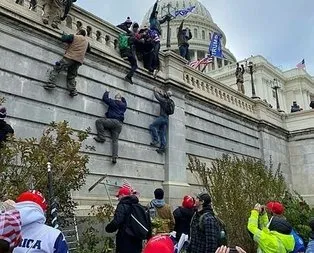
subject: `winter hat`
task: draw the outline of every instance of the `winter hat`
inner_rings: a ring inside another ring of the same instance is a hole
[[[203,206],[207,206],[211,204],[211,198],[209,194],[207,193],[201,193],[197,195],[197,197],[199,200],[204,202],[203,205]]]
[[[116,197],[120,197],[122,195],[128,196],[132,194],[132,192],[130,188],[126,187],[120,187],[120,188],[117,193],[116,196]]]
[[[266,206],[269,211],[277,215],[282,215],[284,211],[284,206],[279,202],[268,202]]]
[[[158,235],[156,236],[155,236],[149,240],[144,249],[143,253],[173,253],[174,251],[174,244],[170,237],[168,236],[162,235]]]
[[[313,232],[314,230],[314,217],[312,217],[309,222],[309,225]]]
[[[21,239],[21,220],[19,211],[15,210],[6,211],[1,213],[0,214],[0,239],[4,240],[8,242],[10,246],[10,248],[13,248],[17,246]]]
[[[154,193],[155,199],[160,199],[160,200],[164,198],[164,193],[163,189],[159,188],[155,189]]]
[[[171,91],[169,90],[167,91],[166,92],[167,96],[170,97],[173,95]]]
[[[284,218],[276,216],[274,216],[271,220],[271,221],[268,228],[272,231],[276,231],[282,234],[289,235],[291,233],[292,229],[292,227],[288,221]]]
[[[120,93],[117,93],[115,96],[116,101],[117,100],[121,100],[122,97]]]
[[[191,196],[184,196],[183,200],[182,205],[184,208],[192,209],[194,207],[195,203],[195,199]]]
[[[47,203],[44,197],[41,192],[40,192],[36,190],[32,190],[25,192],[19,195],[17,198],[16,202],[30,201],[35,203],[39,205],[45,213],[47,211],[47,207],[48,207]]]
[[[132,24],[133,23],[130,18],[131,17],[127,17],[126,21],[124,22],[127,24]]]
[[[0,120],[5,118],[7,116],[6,112],[6,108],[4,107],[0,107]]]
[[[133,26],[133,28],[139,28],[139,24],[138,23],[134,23]]]

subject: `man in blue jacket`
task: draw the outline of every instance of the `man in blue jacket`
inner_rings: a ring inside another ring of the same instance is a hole
[[[108,110],[105,116],[107,117],[96,120],[97,137],[94,137],[95,141],[100,143],[104,143],[106,139],[105,134],[105,130],[109,130],[111,134],[112,142],[112,163],[116,164],[118,155],[118,140],[120,132],[121,132],[124,119],[124,114],[127,108],[127,103],[124,97],[122,97],[119,93],[115,95],[115,99],[109,98],[109,91],[106,91],[104,94],[102,99],[104,103],[108,105]]]

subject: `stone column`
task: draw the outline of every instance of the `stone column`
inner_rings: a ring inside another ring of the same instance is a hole
[[[197,50],[194,50],[194,60],[197,60]]]
[[[218,58],[214,57],[214,69],[217,70],[218,68],[218,64],[217,59]]]
[[[225,67],[225,61],[226,60],[222,59],[222,67]]]

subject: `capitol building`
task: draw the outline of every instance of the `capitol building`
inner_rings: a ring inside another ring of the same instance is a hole
[[[167,14],[167,5],[170,4],[170,10],[180,10],[192,6],[196,7],[192,13],[185,19],[184,26],[191,30],[193,37],[189,42],[190,48],[191,61],[204,58],[208,52],[210,39],[215,31],[222,35],[222,48],[225,59],[215,58],[213,62],[206,67],[204,73],[221,82],[237,90],[235,73],[237,61],[245,66],[251,61],[254,65],[253,81],[255,86],[256,95],[271,107],[289,114],[293,100],[304,110],[310,110],[309,104],[314,98],[314,80],[312,76],[303,69],[292,69],[284,71],[275,66],[262,56],[252,56],[245,59],[236,59],[232,52],[226,46],[227,40],[227,36],[214,21],[210,13],[203,4],[196,0],[161,0],[158,4],[158,12],[159,18]],[[174,51],[178,53],[177,36],[178,27],[184,18],[180,16],[170,21],[170,39],[171,45],[170,50]],[[247,71],[244,75],[244,79],[245,95],[252,97],[252,88],[250,75]],[[161,50],[166,50],[167,34],[167,22],[161,25],[162,29]],[[147,25],[152,10],[152,6],[143,18],[143,25]],[[277,107],[276,94],[275,90],[277,88],[279,109]]]

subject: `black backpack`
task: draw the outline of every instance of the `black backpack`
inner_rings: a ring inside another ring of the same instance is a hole
[[[167,115],[171,115],[174,114],[175,106],[175,104],[173,100],[169,98],[167,98],[165,109],[165,111]]]
[[[149,213],[142,205],[138,204],[132,204],[130,208],[130,211],[125,230],[128,235],[135,237],[139,239],[144,240],[148,238],[151,232],[151,223],[149,215]]]
[[[225,223],[219,218],[215,216],[214,217],[217,223],[219,230],[217,232],[218,244],[219,246],[228,245],[228,240],[227,236]],[[199,219],[199,229],[202,231],[204,231],[204,217],[206,213],[205,213],[201,215]]]

